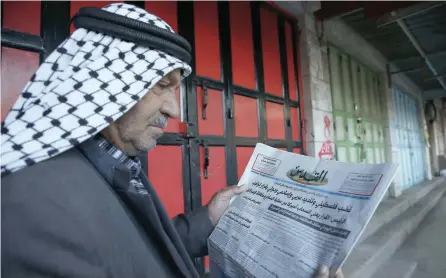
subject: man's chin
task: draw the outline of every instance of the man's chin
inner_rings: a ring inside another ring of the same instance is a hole
[[[134,147],[137,153],[143,153],[151,150],[155,148],[157,144],[157,143],[156,139],[153,138],[149,140],[151,141],[139,142],[136,144],[134,144]]]

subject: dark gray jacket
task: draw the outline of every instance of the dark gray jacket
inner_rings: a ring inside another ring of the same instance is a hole
[[[76,148],[55,157],[34,165],[2,178],[1,190],[2,212],[1,218],[2,230],[2,277],[127,277],[152,277],[156,278],[169,277],[199,277],[190,258],[207,255],[206,241],[212,230],[206,206],[188,215],[180,215],[171,221],[152,187],[146,178],[143,180],[150,194],[143,200],[131,192],[125,192],[130,178],[129,170],[114,166],[107,176],[102,175]]]

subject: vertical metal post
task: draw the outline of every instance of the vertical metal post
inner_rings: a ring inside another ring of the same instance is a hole
[[[69,36],[70,8],[70,1],[41,1],[41,36],[43,41],[43,45],[46,52],[41,52],[40,57],[41,64],[51,52],[61,43]]]
[[[259,136],[260,142],[265,142],[267,135],[266,107],[265,98],[264,73],[263,65],[262,48],[261,27],[260,8],[261,2],[250,2],[251,10],[251,16],[253,32],[254,56],[255,70],[257,89],[259,94],[258,97],[258,122]]]
[[[225,148],[226,164],[226,180],[227,184],[235,184],[238,182],[237,169],[236,144],[235,143],[235,123],[232,115],[234,106],[233,93],[232,59],[231,44],[230,16],[229,11],[230,2],[220,1],[218,3],[219,25],[220,47],[220,56],[222,68],[222,78],[224,85],[224,94],[223,111],[225,111],[225,115],[224,119],[226,140],[227,140]]]

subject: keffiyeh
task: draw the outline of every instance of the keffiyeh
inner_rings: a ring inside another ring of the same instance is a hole
[[[163,51],[140,46],[110,36],[80,28],[75,32],[48,56],[28,82],[18,99],[6,117],[1,127],[1,171],[3,176],[52,157],[65,151],[95,135],[129,110],[163,77],[173,70],[182,68],[183,78],[190,74],[191,68],[187,64]],[[132,5],[115,3],[102,8],[104,10],[148,23],[172,32],[172,28],[160,18]]]

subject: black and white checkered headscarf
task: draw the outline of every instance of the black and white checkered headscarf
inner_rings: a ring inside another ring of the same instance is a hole
[[[95,135],[128,111],[163,77],[173,70],[182,68],[183,78],[190,74],[191,68],[184,62],[164,52],[144,47],[99,33],[80,28],[59,46],[41,65],[23,90],[20,96],[6,117],[1,127],[1,170],[2,176],[42,161],[61,153]],[[115,3],[102,8],[104,10],[155,25],[172,32],[172,28],[160,18],[132,5]]]

